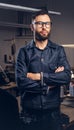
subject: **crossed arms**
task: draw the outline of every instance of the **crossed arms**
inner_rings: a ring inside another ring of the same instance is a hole
[[[39,73],[27,73],[27,78],[29,78],[33,80],[40,80],[41,78],[41,74]],[[55,70],[55,74],[56,73],[64,71],[64,67],[62,66],[60,67],[59,67]]]

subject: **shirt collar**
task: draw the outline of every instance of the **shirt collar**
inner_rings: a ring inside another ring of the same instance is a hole
[[[48,40],[48,43],[46,49],[47,47],[56,48],[56,43],[51,42],[53,41]],[[34,48],[35,47],[35,43],[34,40],[31,40],[30,44],[30,48]]]

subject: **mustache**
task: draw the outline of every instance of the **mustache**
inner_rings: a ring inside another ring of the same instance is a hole
[[[45,31],[48,32],[46,29],[42,28],[43,29],[39,32]]]

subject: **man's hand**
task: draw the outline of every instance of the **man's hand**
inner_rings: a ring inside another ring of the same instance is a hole
[[[55,71],[55,73],[64,71],[64,66],[60,66],[62,67],[58,67]]]
[[[27,73],[27,78],[29,78],[33,80],[40,80],[40,73]]]

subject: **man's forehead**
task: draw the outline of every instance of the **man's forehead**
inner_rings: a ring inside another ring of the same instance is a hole
[[[46,21],[44,20],[50,21],[50,17],[46,14],[42,14],[44,15],[40,15],[36,16],[34,20],[36,21],[37,20],[43,21],[41,20]]]

